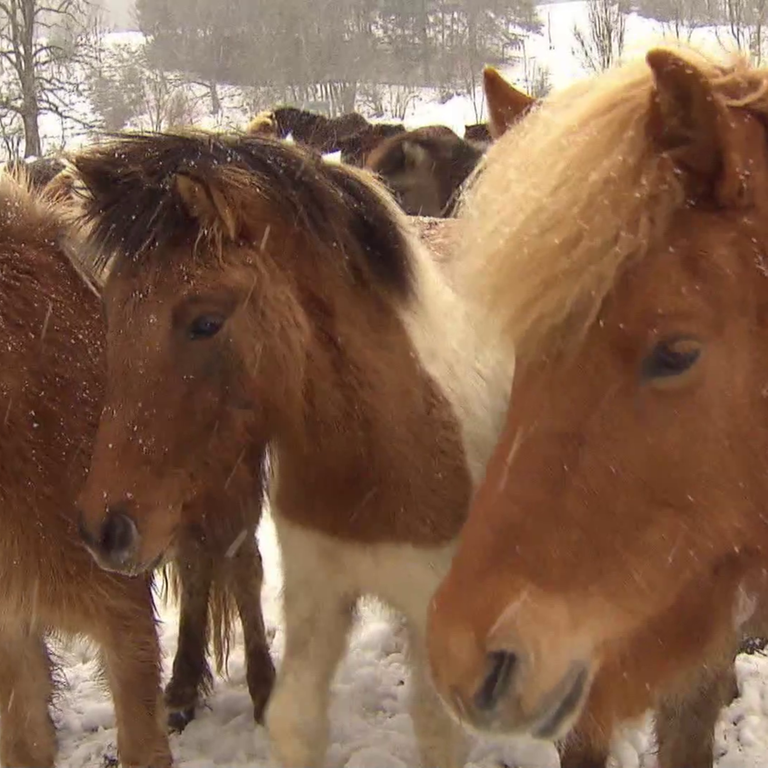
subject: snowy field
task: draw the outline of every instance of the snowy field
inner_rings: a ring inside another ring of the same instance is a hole
[[[327,764],[336,768],[409,768],[418,765],[416,746],[407,709],[409,682],[402,641],[393,622],[382,609],[366,606],[350,641],[350,649],[333,685],[332,741]],[[266,729],[255,725],[245,679],[241,635],[231,657],[227,679],[217,679],[213,696],[183,734],[172,736],[172,748],[179,768],[262,768],[270,765]],[[69,768],[107,768],[114,765],[116,734],[110,697],[94,683],[93,653],[75,646],[64,650],[68,686],[61,693],[56,716],[61,742],[60,765]],[[723,712],[717,734],[718,768],[767,768],[768,756],[768,658],[758,654],[738,657],[737,670],[741,697]],[[553,745],[527,740],[494,740],[475,743],[470,756],[469,768],[558,768],[559,762]],[[266,574],[263,600],[274,659],[279,660],[282,648],[279,554],[271,521],[266,515],[258,535]],[[615,766],[622,768],[656,768],[648,721],[618,737],[614,747]],[[163,609],[162,635],[168,670],[175,651],[178,615],[173,609]]]
[[[384,611],[366,608],[351,640],[350,651],[335,681],[332,714],[332,743],[327,764],[349,768],[400,768],[417,765],[415,743],[407,708],[409,682],[401,640]],[[268,742],[264,729],[255,725],[244,676],[242,646],[234,648],[227,679],[218,679],[208,706],[182,735],[171,737],[177,765],[186,768],[268,766]],[[94,682],[93,652],[72,644],[62,651],[67,682],[55,709],[61,744],[59,764],[68,768],[103,767],[114,765],[116,735],[111,700]],[[718,768],[768,768],[768,658],[759,655],[738,657],[737,668],[741,696],[722,715],[717,734]],[[527,57],[550,69],[553,87],[561,88],[584,74],[573,52],[573,25],[586,19],[584,2],[545,5],[539,9],[546,28],[542,34],[528,38]],[[524,741],[485,741],[476,743],[469,764],[474,767],[557,768],[558,760],[553,745]],[[267,516],[259,533],[266,574],[264,605],[275,660],[279,663],[283,640],[280,613],[280,564],[272,524]],[[414,101],[404,119],[408,127],[437,123],[448,125],[462,135],[465,124],[477,122],[475,107],[468,97],[456,97],[442,104],[425,92]],[[656,765],[646,721],[617,739],[614,751],[617,766],[624,768],[650,768]],[[663,31],[657,23],[632,15],[627,24],[628,50],[641,49],[661,38]],[[251,115],[241,107],[232,89],[221,88],[225,109],[216,126],[243,125]],[[178,615],[173,607],[162,608],[162,633],[167,669],[175,652]],[[696,31],[692,42],[713,46],[717,37],[712,29]],[[60,126],[50,122],[43,125],[44,132],[54,144],[62,140]],[[138,34],[114,36],[116,44],[137,45]],[[522,86],[521,74],[514,67],[504,73]],[[70,135],[64,143],[73,147],[85,139]]]

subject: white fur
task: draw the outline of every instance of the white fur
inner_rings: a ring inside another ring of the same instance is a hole
[[[274,756],[283,768],[303,768],[323,765],[328,741],[328,702],[331,679],[344,652],[351,621],[351,607],[360,596],[375,596],[401,612],[407,619],[413,666],[411,710],[423,768],[462,768],[465,756],[464,733],[439,701],[427,671],[425,638],[428,606],[436,588],[448,570],[456,542],[444,547],[426,548],[391,544],[363,545],[343,541],[294,524],[281,515],[275,500],[279,497],[279,468],[272,454],[271,506],[284,566],[285,653],[266,715]],[[507,406],[514,367],[500,357],[491,341],[475,337],[467,312],[430,255],[413,234],[416,300],[401,309],[401,318],[424,368],[444,390],[459,420],[473,484],[478,483],[498,437]],[[406,233],[411,231],[410,224],[381,186],[374,183],[391,213]],[[370,176],[350,170],[372,184]]]
[[[414,234],[412,238],[417,299],[401,309],[402,321],[425,369],[439,385],[451,403],[461,427],[468,465],[475,487],[483,477],[486,465],[497,443],[507,410],[515,367],[514,358],[510,360],[497,339],[480,337],[476,332],[471,315],[426,246]],[[392,213],[406,231],[412,230],[410,223],[392,201]],[[461,254],[453,254],[451,258],[461,258]]]
[[[429,679],[425,656],[426,610],[432,595],[449,566],[455,545],[431,549],[421,549],[408,545],[383,544],[366,546],[345,542],[292,523],[281,516],[273,501],[271,506],[284,566],[284,611],[286,626],[286,645],[277,682],[268,707],[267,722],[275,758],[284,768],[303,768],[322,765],[328,742],[328,690],[337,666],[346,649],[346,641],[351,622],[350,606],[361,596],[374,595],[402,613],[407,620],[413,664],[412,695],[412,714],[424,768],[462,768],[464,755],[462,733],[438,701]],[[276,490],[277,482],[272,482],[270,491]]]

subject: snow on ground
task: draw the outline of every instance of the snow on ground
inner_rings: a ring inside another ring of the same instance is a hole
[[[409,680],[402,640],[393,622],[383,609],[367,605],[350,641],[350,649],[333,685],[332,736],[327,765],[348,768],[408,768],[418,765],[416,747],[407,707]],[[241,635],[231,657],[228,679],[217,679],[213,696],[183,734],[172,736],[172,748],[179,768],[205,768],[212,765],[231,768],[263,768],[270,765],[266,732],[253,722],[251,704],[245,681]],[[110,698],[94,682],[93,651],[71,644],[64,652],[67,683],[59,701],[56,715],[61,745],[59,764],[66,768],[99,768],[114,765],[116,731]],[[741,696],[723,713],[717,732],[718,768],[764,768],[768,763],[768,658],[761,655],[739,657],[736,664]],[[553,746],[542,742],[498,739],[475,741],[468,768],[557,768],[559,762]],[[280,560],[272,522],[266,515],[258,535],[266,574],[263,604],[274,657],[279,664],[283,641],[280,600]],[[630,729],[615,743],[615,765],[624,768],[657,768],[646,721],[640,729]],[[178,617],[174,608],[163,609],[162,638],[168,674],[175,649]]]

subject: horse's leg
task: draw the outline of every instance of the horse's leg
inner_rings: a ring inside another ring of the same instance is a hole
[[[266,722],[275,761],[283,768],[320,768],[323,764],[327,749],[329,730],[328,710],[331,682],[337,666],[346,648],[347,635],[351,626],[356,596],[344,593],[333,579],[329,568],[321,556],[314,557],[316,550],[310,539],[314,534],[293,530],[287,535],[281,535],[281,549],[283,554],[284,586],[285,649],[273,692],[267,705]]]
[[[42,636],[35,633],[11,630],[0,620],[0,734],[0,763],[11,768],[25,766],[54,767],[57,748],[55,731],[48,708],[53,690],[50,659]]]
[[[675,695],[664,697],[657,708],[655,722],[658,751],[659,768],[713,768],[714,730],[723,707],[728,705],[738,693],[733,661],[735,653],[730,653],[714,660],[709,666],[701,668],[688,687]]]
[[[174,564],[181,584],[179,631],[177,649],[173,665],[171,678],[165,690],[165,704],[168,711],[168,723],[173,730],[181,732],[193,718],[201,697],[211,688],[213,679],[206,655],[209,637],[208,618],[208,608],[213,577],[213,569],[211,561],[198,542],[190,537],[183,537],[179,542]]]
[[[468,745],[464,731],[452,718],[438,696],[432,683],[428,667],[424,634],[411,626],[409,630],[409,650],[411,662],[411,677],[410,710],[419,751],[422,768],[463,768],[468,754]]]
[[[109,601],[99,617],[92,636],[100,643],[104,670],[113,696],[118,734],[117,743],[121,765],[127,768],[138,767],[169,768],[173,763],[167,734],[161,684],[161,655],[148,580],[140,578],[129,583],[130,593],[122,595],[122,600]]]
[[[263,722],[264,712],[275,682],[275,669],[270,653],[266,634],[261,602],[261,594],[263,579],[263,569],[262,562],[255,538],[255,532],[251,530],[245,540],[234,555],[228,573],[228,586],[234,596],[243,627],[247,673],[247,681],[254,708],[254,718],[259,723]]]

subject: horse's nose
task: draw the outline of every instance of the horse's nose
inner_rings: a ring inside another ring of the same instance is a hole
[[[509,689],[517,664],[517,654],[507,651],[494,651],[486,654],[486,673],[473,697],[473,702],[476,709],[486,714],[492,713]]]

